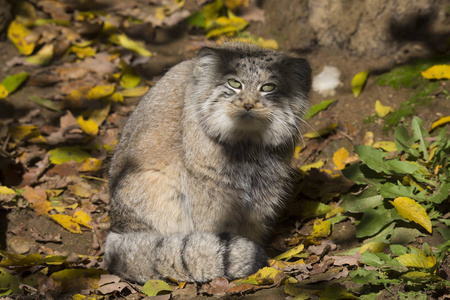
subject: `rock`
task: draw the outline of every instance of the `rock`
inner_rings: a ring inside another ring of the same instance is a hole
[[[29,238],[27,238],[19,236],[14,236],[10,238],[9,238],[7,242],[10,251],[16,253],[21,254],[25,254],[29,252],[34,247],[38,245],[35,241]]]

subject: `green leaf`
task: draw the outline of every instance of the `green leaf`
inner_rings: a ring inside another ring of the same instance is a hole
[[[11,293],[16,294],[22,294],[23,290],[19,288],[20,283],[18,279],[18,278],[12,275],[2,268],[0,268],[0,297],[10,295]]]
[[[392,244],[394,245],[390,245],[390,248],[393,254],[397,256],[403,255],[408,253],[408,248],[405,247],[397,244]]]
[[[368,71],[364,71],[355,75],[352,80],[352,91],[354,95],[355,98],[359,96],[366,82],[369,73]]]
[[[333,103],[337,100],[335,99],[331,100],[327,100],[323,101],[320,103],[311,107],[304,116],[304,120],[308,120],[309,119],[321,111],[325,110],[326,109]]]
[[[346,210],[353,213],[362,212],[366,211],[368,209],[374,208],[380,205],[382,205],[383,201],[383,197],[378,194],[378,189],[373,187],[365,190],[362,193],[355,195],[350,194],[342,195],[343,202],[339,205]]]
[[[390,175],[392,172],[400,174],[412,174],[417,171],[421,169],[422,167],[407,161],[402,161],[396,160],[392,159],[394,160],[389,160],[384,162],[385,167],[390,171]]]
[[[418,157],[419,153],[417,150],[411,147],[412,145],[411,138],[409,135],[408,131],[405,127],[401,126],[397,126],[395,131],[394,138],[394,139],[398,152],[402,152],[402,151],[411,155],[415,157]]]
[[[358,184],[367,184],[377,186],[386,180],[384,177],[368,167],[367,165],[359,164],[351,164],[342,170],[343,175],[348,179]]]
[[[16,74],[6,77],[1,83],[1,84],[6,90],[9,94],[15,91],[28,77],[28,73],[27,72],[23,72],[21,73]]]
[[[61,164],[65,162],[69,162],[73,160],[74,161],[78,163],[90,157],[91,157],[91,155],[78,147],[73,146],[71,147],[62,147],[53,149],[48,152],[50,155],[50,159],[51,163],[56,164]]]
[[[394,244],[405,244],[405,245],[410,243],[416,241],[416,238],[420,236],[425,236],[425,234],[423,234],[418,230],[414,228],[410,228],[398,227],[393,230],[391,235],[390,242]]]
[[[151,297],[163,294],[167,294],[171,292],[172,292],[172,288],[165,282],[161,280],[148,280],[144,285],[142,289],[142,293],[146,294],[147,296]]]
[[[398,214],[393,215],[392,212],[394,210],[387,210],[381,206],[376,209],[370,209],[366,210],[360,222],[356,227],[356,236],[359,238],[372,236],[379,232],[382,228],[393,222],[396,219],[398,219]]]
[[[360,259],[364,264],[369,265],[375,267],[380,267],[384,266],[389,257],[388,255],[380,253],[372,253],[368,251],[361,253],[361,259]]]
[[[390,175],[390,171],[387,168],[383,159],[388,155],[379,149],[375,149],[370,146],[362,145],[358,145],[353,148],[358,155],[361,160],[370,168],[375,171],[379,173],[383,172]]]
[[[194,13],[189,17],[187,19],[188,24],[192,26],[200,27],[201,28],[205,28],[206,24],[205,19],[205,15],[203,14],[204,13],[200,11],[195,13]]]
[[[421,192],[416,194],[417,188],[413,186],[405,186],[401,185],[401,183],[396,184],[388,182],[388,183],[383,184],[380,188],[380,194],[385,198],[386,198],[409,197],[419,201],[427,201],[427,199],[425,195],[426,191]]]
[[[62,112],[61,111],[60,105],[48,99],[42,98],[35,96],[32,96],[28,97],[28,100],[37,104],[48,109],[58,112]]]
[[[374,270],[369,270],[362,268],[358,268],[358,269],[349,273],[349,275],[353,278],[352,280],[356,283],[361,285],[365,285],[370,283],[374,283],[377,279],[377,277],[378,271]]]
[[[439,228],[437,229],[444,239],[445,240],[450,241],[450,228],[446,227],[448,228]]]
[[[415,116],[412,121],[412,125],[411,126],[413,134],[414,141],[418,141],[419,143],[419,149],[423,154],[425,159],[427,160],[429,156],[428,151],[427,153],[428,142],[424,141],[424,137],[429,137],[428,133],[424,128],[423,122],[419,117]]]

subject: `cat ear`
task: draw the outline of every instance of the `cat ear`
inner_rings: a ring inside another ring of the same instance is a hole
[[[220,49],[218,49],[207,47],[203,47],[199,52],[197,57],[198,57],[197,65],[196,66],[196,71],[197,69],[199,73],[200,72],[207,70],[212,70],[216,69],[217,66],[221,64],[221,56]]]
[[[312,73],[310,65],[306,59],[295,57],[286,57],[283,62],[284,68],[284,72],[287,76],[289,78],[293,81],[293,86],[297,86],[301,88],[302,92],[306,92],[306,94],[310,92],[312,81]]]

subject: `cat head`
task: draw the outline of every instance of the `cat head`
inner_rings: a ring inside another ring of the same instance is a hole
[[[296,143],[300,136],[300,127],[307,105],[307,99],[311,84],[311,69],[307,61],[281,52],[261,48],[252,45],[237,43],[232,43],[221,47],[213,48],[203,48],[199,53],[194,71],[194,77],[192,86],[195,102],[197,118],[206,134],[219,142],[231,144],[246,142],[256,143],[266,146],[278,146],[288,143]]]

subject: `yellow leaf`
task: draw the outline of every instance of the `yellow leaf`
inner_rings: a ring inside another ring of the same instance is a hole
[[[318,169],[322,167],[324,167],[323,166],[325,162],[324,160],[320,160],[312,164],[305,165],[301,167],[300,166],[300,170],[306,173],[310,170],[314,168]]]
[[[96,136],[98,134],[99,130],[99,128],[96,122],[92,120],[83,120],[85,119],[81,116],[79,116],[77,120],[82,130],[87,134],[92,136]]]
[[[326,238],[331,232],[331,223],[329,220],[317,219],[314,222],[313,232],[312,232],[311,236],[315,239]]]
[[[122,93],[118,92],[115,93],[113,93],[110,97],[109,95],[108,100],[110,100],[114,102],[122,102],[124,101],[124,97]]]
[[[72,45],[69,50],[71,52],[76,54],[78,58],[82,59],[88,56],[90,57],[95,56],[96,52],[96,50],[91,47],[84,47]]]
[[[208,20],[206,22],[206,27],[205,27],[208,32],[206,36],[208,38],[215,36],[218,36],[224,34],[232,34],[243,29],[248,26],[248,22],[241,18],[234,15],[231,10],[228,10],[228,17],[220,17],[216,19]]]
[[[338,206],[334,208],[324,216],[326,217],[324,218],[328,219],[340,213],[342,213],[346,210],[343,208]]]
[[[299,245],[279,255],[272,259],[276,260],[289,259],[293,256],[299,253],[304,249],[304,245],[302,244]]]
[[[61,147],[48,151],[50,155],[50,159],[51,163],[56,164],[61,164],[65,162],[69,162],[73,160],[74,161],[78,163],[92,156],[88,155],[90,154],[77,147],[73,146],[70,146],[66,147]]]
[[[432,254],[428,256],[426,255],[425,255],[424,251],[417,249],[415,250],[419,253],[417,254],[413,254],[415,253],[400,255],[400,256],[396,258],[401,264],[407,267],[422,268],[429,268],[433,267],[436,263],[436,257]]]
[[[375,242],[370,242],[366,244],[361,247],[360,252],[362,253],[367,251],[371,253],[382,252],[383,252],[385,248],[388,244],[387,243],[374,241]]]
[[[418,203],[412,199],[407,197],[398,197],[393,201],[389,201],[396,209],[400,216],[404,218],[414,222],[420,225],[425,228],[428,232],[432,233],[432,226],[431,221],[424,208]]]
[[[280,282],[285,276],[284,272],[280,270],[278,270],[272,267],[265,267],[261,269],[255,274],[255,278],[259,286],[260,285],[269,285]]]
[[[16,192],[12,189],[5,186],[0,186],[0,195],[16,194]]]
[[[84,172],[89,172],[96,171],[100,170],[100,169],[102,165],[102,161],[101,161],[98,159],[90,157],[90,158],[87,159],[83,161],[79,169],[79,171]]]
[[[139,85],[139,84],[141,80],[141,76],[138,76],[134,70],[130,67],[126,67],[123,71],[123,73],[120,79],[120,84],[123,88],[127,89],[134,88]]]
[[[237,7],[242,6],[247,7],[249,4],[249,0],[224,0],[224,3],[229,9],[236,10]]]
[[[115,86],[113,85],[100,85],[102,86],[97,86],[93,88],[88,92],[87,97],[87,98],[91,100],[94,99],[98,99],[106,97],[113,94],[115,90]]]
[[[375,106],[375,110],[377,114],[379,117],[383,117],[390,113],[394,111],[392,107],[388,106],[383,106],[379,100],[376,100]]]
[[[355,75],[352,80],[352,91],[354,95],[355,98],[359,96],[366,82],[369,73],[368,71],[364,71]]]
[[[74,213],[73,216],[72,220],[77,223],[81,225],[90,229],[92,229],[92,226],[88,223],[91,221],[91,217],[85,212],[81,210]]]
[[[139,97],[145,94],[149,89],[148,85],[144,87],[138,87],[130,89],[125,90],[120,92],[120,94],[124,97]]]
[[[54,46],[51,44],[46,44],[34,55],[26,58],[25,61],[32,64],[41,65],[45,65],[51,62],[52,59],[54,54]]]
[[[372,147],[375,148],[380,148],[387,152],[393,152],[397,151],[396,145],[395,142],[385,141],[380,141],[375,143],[374,143]]]
[[[152,53],[146,49],[144,44],[140,42],[134,41],[129,38],[124,34],[116,34],[111,36],[111,40],[112,42],[120,45],[126,49],[133,51],[141,55],[142,56],[149,57],[153,54]]]
[[[422,76],[427,79],[449,79],[450,77],[450,65],[436,65],[431,67],[425,71],[420,73]]]
[[[298,146],[295,147],[294,156],[297,160],[298,159],[300,158],[299,155],[302,150],[302,147]]]
[[[369,131],[368,130],[365,134],[365,135],[362,142],[363,145],[369,145],[369,146],[373,144],[374,140],[373,141],[374,136],[373,132]]]
[[[328,135],[329,134],[336,128],[338,124],[336,123],[334,123],[324,128],[322,128],[316,131],[312,132],[305,133],[303,136],[311,139],[317,138]]]
[[[38,133],[35,126],[31,125],[19,125],[21,126],[13,127],[9,128],[9,132],[14,139],[16,139],[20,140],[26,137],[32,136],[34,133]]]
[[[349,153],[348,150],[343,147],[334,153],[333,157],[333,161],[335,165],[335,169],[338,170],[342,170],[345,168],[345,164],[344,161],[349,157]]]
[[[426,279],[424,280],[429,280],[432,275],[429,273],[418,271],[412,271],[402,275],[402,278],[408,280],[412,281]]]
[[[10,23],[8,30],[8,36],[9,38],[17,48],[22,55],[28,55],[32,54],[35,47],[35,43],[29,43],[26,39],[25,37],[30,33],[30,30],[17,20],[15,20]]]
[[[0,99],[3,99],[7,97],[9,93],[8,92],[6,88],[1,84],[0,85]]]
[[[445,116],[447,117],[443,117],[438,120],[434,122],[429,130],[429,132],[430,132],[437,128],[445,124],[450,123],[450,116]],[[1,97],[1,91],[0,93],[0,99]]]
[[[67,215],[58,214],[54,214],[49,216],[63,227],[69,231],[73,233],[82,233],[82,232],[78,223],[73,220],[73,218]]]

